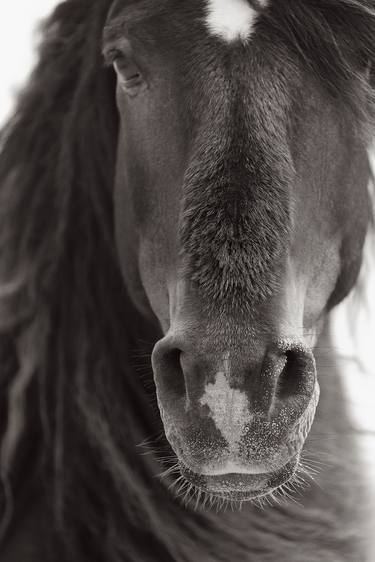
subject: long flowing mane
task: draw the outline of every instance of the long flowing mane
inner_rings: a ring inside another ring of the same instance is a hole
[[[151,369],[143,367],[141,375],[137,369],[139,362],[134,353],[150,346],[158,336],[158,327],[146,325],[129,300],[120,274],[113,234],[113,209],[112,194],[118,129],[114,72],[104,66],[101,53],[101,36],[111,0],[65,0],[45,24],[39,62],[25,92],[21,95],[14,116],[2,133],[0,167],[0,360],[0,448],[2,539],[10,535],[31,494],[42,493],[53,516],[56,540],[62,540],[61,560],[154,560],[153,551],[165,562],[198,560],[203,547],[208,560],[244,560],[249,544],[230,517],[223,523],[212,514],[182,509],[155,475],[160,471],[156,453],[142,456],[138,444],[163,432],[155,401]],[[290,0],[281,2],[273,1],[263,23],[282,36],[334,95],[345,102],[362,129],[375,119],[375,97],[369,61],[375,61],[375,8],[371,0]],[[163,435],[157,442],[162,453],[171,454]],[[256,514],[249,512],[247,525],[256,521]],[[217,533],[223,538],[218,552]]]

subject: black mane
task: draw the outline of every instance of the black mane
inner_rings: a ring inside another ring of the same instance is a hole
[[[53,511],[57,540],[65,540],[60,560],[152,561],[155,551],[164,562],[199,560],[201,549],[208,553],[206,560],[243,560],[249,547],[234,519],[216,520],[214,515],[183,510],[155,475],[161,470],[155,454],[140,457],[138,443],[163,431],[155,402],[150,367],[138,373],[135,352],[147,350],[159,336],[157,326],[148,326],[130,304],[120,273],[113,236],[112,192],[117,139],[118,119],[115,104],[115,77],[112,70],[104,66],[101,53],[101,35],[112,0],[65,0],[45,24],[39,62],[26,90],[19,98],[15,114],[2,133],[0,165],[1,226],[0,231],[0,432],[2,440],[0,458],[2,485],[0,508],[3,514],[2,539],[9,535],[36,480],[43,481],[42,492],[51,499],[47,509]],[[278,33],[326,86],[333,96],[347,104],[362,130],[373,122],[375,114],[374,74],[369,78],[375,63],[375,8],[373,0],[271,0],[258,31]],[[163,455],[172,454],[162,436],[157,443]],[[256,521],[256,513],[249,512],[248,519]]]

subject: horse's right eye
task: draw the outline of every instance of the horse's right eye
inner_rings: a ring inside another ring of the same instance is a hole
[[[117,76],[119,86],[129,95],[133,96],[137,95],[140,91],[146,87],[146,83],[144,76],[135,60],[132,47],[127,40],[123,40],[120,45],[110,45],[104,48],[103,52],[106,63],[109,66],[113,66]]]
[[[121,82],[129,86],[134,85],[138,85],[142,81],[142,77],[139,69],[137,65],[133,61],[129,61],[123,57],[117,57],[113,64],[115,70]]]
[[[136,95],[145,84],[142,74],[138,66],[134,61],[122,56],[119,56],[114,59],[113,65],[117,75],[120,86],[128,93],[132,95]]]

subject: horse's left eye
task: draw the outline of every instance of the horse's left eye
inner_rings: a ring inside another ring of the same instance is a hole
[[[137,65],[134,61],[130,61],[122,57],[117,57],[113,63],[113,65],[118,77],[119,83],[124,90],[130,94],[135,95],[145,84],[140,70]]]

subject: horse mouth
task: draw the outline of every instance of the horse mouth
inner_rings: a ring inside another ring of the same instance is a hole
[[[256,474],[250,474],[230,473],[222,475],[204,475],[196,473],[180,462],[180,470],[183,477],[198,490],[212,496],[233,501],[249,501],[269,494],[281,487],[289,481],[293,479],[299,464],[299,455],[296,456],[279,469],[271,472]]]

